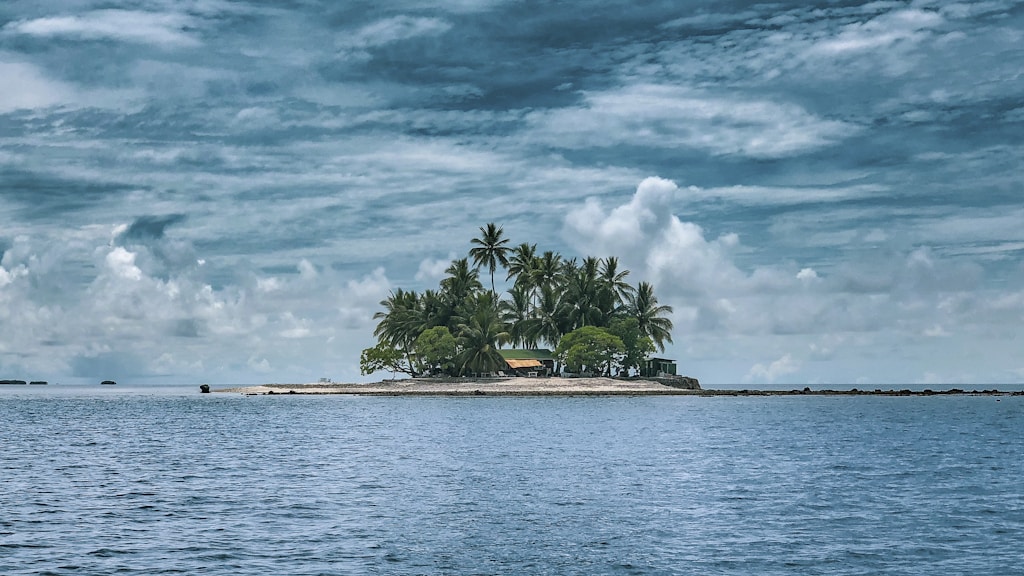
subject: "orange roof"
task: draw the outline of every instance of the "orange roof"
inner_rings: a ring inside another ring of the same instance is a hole
[[[512,368],[519,369],[517,368],[540,367],[544,365],[538,360],[534,359],[506,359],[507,364]]]

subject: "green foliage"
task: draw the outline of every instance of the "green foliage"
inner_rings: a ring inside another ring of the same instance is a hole
[[[636,292],[630,295],[627,308],[628,314],[638,319],[641,333],[651,338],[660,351],[664,351],[664,342],[672,343],[671,331],[673,327],[672,320],[663,316],[673,312],[672,306],[659,305],[651,284],[646,282],[639,282]]]
[[[450,374],[454,367],[454,361],[458,348],[456,339],[445,326],[436,326],[422,332],[416,340],[414,346],[418,359],[429,372],[437,369]]]
[[[452,260],[438,289],[419,292],[397,289],[380,303],[384,310],[376,313],[378,346],[363,351],[361,366],[365,373],[383,369],[415,375],[420,369],[445,369],[455,373],[497,371],[506,365],[496,350],[506,344],[531,348],[542,344],[563,350],[560,358],[570,369],[609,373],[617,364],[626,369],[638,368],[649,354],[672,342],[671,306],[658,304],[652,284],[640,281],[635,288],[627,281],[629,271],[620,267],[617,257],[569,259],[552,250],[538,254],[536,244],[522,243],[511,249],[501,227],[491,223],[480,227],[480,236],[472,239],[469,256]],[[509,271],[505,281],[513,283],[501,299],[495,288],[494,273],[499,266]],[[482,267],[490,274],[490,291],[484,288],[479,274]]]
[[[611,369],[622,357],[625,352],[625,346],[620,338],[612,334],[606,329],[593,326],[584,326],[564,335],[555,350],[555,355],[566,367],[571,372],[581,372],[588,371],[597,374],[603,374],[610,373]]]
[[[465,321],[459,325],[458,341],[461,351],[455,360],[459,370],[459,374],[495,372],[504,368],[506,363],[498,351],[499,346],[511,339],[505,325],[500,319],[495,301],[488,292],[468,301],[469,313]]]
[[[656,348],[651,338],[641,333],[638,320],[633,317],[620,317],[612,320],[608,328],[608,332],[620,338],[624,346],[624,353],[620,363],[622,368],[626,370],[633,369],[639,369],[643,362]]]
[[[414,374],[411,365],[401,351],[386,343],[380,342],[376,346],[362,350],[360,357],[360,366],[361,374],[367,375],[380,371],[400,372],[412,375]]]
[[[503,237],[503,228],[498,226],[494,223],[489,223],[484,227],[480,227],[481,236],[470,241],[477,246],[470,249],[469,254],[477,268],[484,266],[488,268],[490,273],[492,293],[496,294],[494,286],[494,272],[499,265],[509,267],[508,253],[511,249],[507,245],[509,240]]]

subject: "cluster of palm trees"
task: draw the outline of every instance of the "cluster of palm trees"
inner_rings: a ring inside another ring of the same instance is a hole
[[[453,374],[502,370],[504,360],[497,351],[502,345],[533,349],[543,344],[554,349],[562,337],[582,327],[609,327],[615,320],[634,319],[639,335],[661,350],[672,340],[671,306],[659,305],[651,284],[642,281],[635,286],[626,281],[629,271],[620,269],[617,257],[568,259],[551,250],[538,254],[536,244],[523,243],[511,248],[502,228],[492,222],[480,228],[480,236],[472,239],[468,256],[451,262],[437,290],[413,291],[397,289],[381,302],[384,310],[375,314],[377,347],[364,350],[363,372],[384,368],[415,374],[440,368]],[[504,269],[511,284],[504,299],[499,297],[495,285],[495,272]],[[436,365],[438,341],[451,357]],[[479,278],[483,269],[489,274],[490,290],[486,289]],[[432,337],[429,352],[421,337],[430,330]],[[423,358],[433,358],[427,366]]]

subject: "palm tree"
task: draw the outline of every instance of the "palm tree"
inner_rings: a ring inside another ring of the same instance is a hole
[[[509,291],[509,299],[499,301],[499,308],[502,321],[507,325],[510,336],[510,341],[514,346],[521,345],[525,348],[536,348],[535,326],[538,322],[531,312],[531,292],[525,285],[516,284]]]
[[[542,290],[546,288],[551,288],[557,283],[561,276],[561,272],[563,268],[563,262],[560,254],[552,251],[546,251],[539,257],[534,270],[533,269],[534,283],[538,289]]]
[[[536,296],[536,282],[535,273],[540,259],[536,255],[536,244],[523,243],[512,249],[512,255],[509,259],[508,274],[506,281],[514,278],[513,288],[522,287],[527,293],[527,301],[532,309]]]
[[[607,326],[613,318],[621,314],[626,297],[633,292],[633,288],[625,279],[629,274],[628,270],[618,271],[618,259],[614,257],[608,257],[600,261],[601,266],[597,280],[598,290],[596,305],[601,314],[601,326]]]
[[[490,293],[483,293],[467,299],[468,317],[458,325],[458,339],[461,350],[455,361],[460,368],[460,374],[464,374],[467,370],[471,372],[492,372],[504,368],[505,361],[498,351],[499,346],[509,340],[510,335],[505,326],[500,320],[495,300]]]
[[[440,285],[445,298],[451,303],[457,306],[466,298],[482,288],[477,270],[469,266],[468,259],[462,258],[453,261],[445,271],[448,276],[440,281]]]
[[[629,296],[628,305],[629,314],[638,320],[641,334],[650,338],[660,350],[664,351],[664,342],[672,343],[671,331],[673,327],[672,320],[663,316],[673,313],[673,307],[666,305],[659,305],[651,284],[647,282],[639,282],[635,293]]]
[[[508,275],[506,281],[514,277],[516,284],[523,283],[532,286],[533,282],[532,274],[535,269],[537,260],[536,253],[537,244],[522,243],[510,250],[512,255],[508,260]]]
[[[626,301],[629,294],[633,293],[634,289],[625,279],[631,272],[628,270],[619,271],[618,266],[619,262],[617,257],[612,256],[602,260],[602,266],[600,272],[600,279],[604,288],[609,289],[613,292],[617,305]]]
[[[573,268],[571,273],[567,275],[565,282],[562,303],[563,313],[568,319],[572,329],[588,326],[600,326],[604,320],[604,314],[599,304],[600,294],[598,280],[598,259],[589,257],[577,268]]]
[[[562,301],[562,292],[555,287],[545,286],[541,288],[537,309],[535,309],[536,322],[532,327],[533,331],[530,336],[536,341],[543,341],[553,348],[555,347],[562,336],[569,331],[568,323],[564,314],[565,310]]]
[[[402,350],[411,368],[413,364],[412,359],[412,344],[421,331],[417,310],[419,303],[419,297],[415,291],[406,291],[400,288],[390,294],[388,298],[379,303],[386,311],[374,313],[373,318],[380,321],[374,331],[374,335],[382,342],[386,343],[394,348]]]
[[[419,331],[422,332],[437,326],[447,326],[453,311],[449,305],[445,302],[443,294],[431,289],[426,289],[419,299],[417,310],[418,319],[420,326]]]
[[[480,227],[481,237],[472,239],[471,243],[478,245],[470,249],[469,255],[473,260],[476,267],[485,266],[489,269],[492,287],[491,293],[496,295],[494,280],[494,273],[499,264],[504,267],[508,267],[509,263],[507,255],[510,250],[506,245],[510,240],[503,238],[503,228],[498,226],[494,223],[489,223],[484,227]]]

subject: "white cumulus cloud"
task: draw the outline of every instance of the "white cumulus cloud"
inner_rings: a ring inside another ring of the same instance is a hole
[[[773,383],[781,377],[787,375],[795,373],[800,370],[800,362],[793,359],[791,354],[788,353],[766,365],[761,363],[756,364],[752,366],[747,375],[746,381],[753,381]]]

